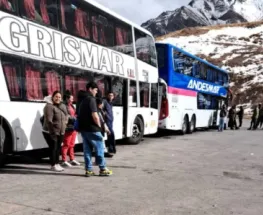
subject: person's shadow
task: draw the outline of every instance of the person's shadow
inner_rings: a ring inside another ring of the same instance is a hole
[[[42,126],[40,122],[40,119],[41,115],[39,111],[38,111],[34,120],[31,131],[30,136],[30,141],[32,149],[47,148],[48,148],[48,146],[44,139],[42,132]]]
[[[21,123],[19,119],[18,118],[16,119],[12,122],[12,126],[14,129],[16,139],[15,140],[15,147],[16,151],[23,151],[27,149],[28,145],[28,139],[25,133],[25,132],[21,126]]]

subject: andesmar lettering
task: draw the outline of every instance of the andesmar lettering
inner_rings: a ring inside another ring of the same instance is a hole
[[[69,35],[51,29],[47,29],[38,25],[26,21],[6,14],[0,11],[0,32],[0,50],[12,51],[18,54],[23,54],[32,55],[36,57],[41,57],[52,60],[53,62],[69,64],[84,68],[97,70],[112,73],[123,76],[124,74],[124,66],[123,68],[124,60],[122,55],[112,50],[97,46],[87,41],[73,37]]]
[[[213,93],[218,94],[218,93],[220,89],[220,87],[219,86],[215,86],[205,83],[199,81],[191,80],[190,81],[188,84],[187,88],[198,90],[206,92],[210,92]]]

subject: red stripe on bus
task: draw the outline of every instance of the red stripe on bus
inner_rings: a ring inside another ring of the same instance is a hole
[[[195,97],[197,96],[197,92],[191,90],[179,89],[181,88],[168,87],[168,93],[173,94],[186,96]]]

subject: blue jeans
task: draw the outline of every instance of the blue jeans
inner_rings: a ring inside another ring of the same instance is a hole
[[[224,129],[224,118],[221,117],[219,121],[219,126],[218,130],[221,131],[225,130]]]
[[[103,137],[101,133],[102,132],[81,132],[81,134],[83,141],[84,158],[85,162],[86,170],[91,171],[92,171],[92,150],[94,146],[96,157],[96,162],[101,170],[105,169],[106,168],[106,164],[104,156],[104,150]]]

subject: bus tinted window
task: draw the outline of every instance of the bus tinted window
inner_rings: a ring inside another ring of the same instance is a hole
[[[14,12],[16,11],[15,4],[15,0],[0,0],[0,9],[7,12]]]
[[[124,88],[123,90],[124,80],[121,78],[117,77],[113,77],[112,80],[112,84],[111,82],[112,88],[112,92],[113,92],[115,97],[113,101],[113,105],[116,106],[122,106],[123,104],[123,92]]]
[[[163,68],[165,66],[166,60],[165,61],[166,57],[166,50],[165,46],[156,46],[157,55],[158,63],[158,68]]]
[[[198,92],[197,107],[199,109],[203,109],[214,110],[219,108],[219,102],[217,97],[205,94],[199,93]]]
[[[64,90],[69,90],[72,94],[74,97],[74,101],[76,101],[78,92],[81,90],[87,91],[86,90],[86,84],[91,81],[93,81],[93,78],[92,73],[86,71],[70,68],[64,68],[63,70],[65,75],[64,78]]]
[[[137,99],[136,86],[136,81],[131,80],[130,82],[129,95],[132,99],[131,102],[136,104],[137,103]],[[130,104],[130,106],[133,106],[133,104]]]
[[[107,47],[113,47],[114,45],[114,30],[112,21],[105,16],[96,13],[92,13],[91,19],[92,21],[92,34],[93,42],[100,43],[98,44],[103,45]]]
[[[94,76],[94,82],[97,83],[98,87],[98,97],[105,97],[107,92],[109,91],[109,80],[107,78],[106,79],[104,75],[96,74]]]
[[[60,6],[59,4],[60,14],[60,28],[65,31],[71,34],[79,36],[83,38],[90,39],[91,37],[91,27],[90,16],[90,12],[89,8],[81,6],[76,4],[76,1],[70,0],[60,0]]]
[[[140,106],[143,107],[149,107],[149,92],[150,84],[148,83],[142,83],[141,81],[140,86]]]
[[[25,75],[24,74],[25,79],[25,83],[24,83],[26,94],[26,100],[29,101],[43,101],[44,97],[45,96],[52,95],[53,92],[57,90],[61,91],[61,77],[59,73],[59,68],[56,66],[36,61],[28,60],[26,60],[24,65],[25,65],[24,69]]]
[[[149,107],[156,109],[158,109],[158,84],[153,84],[152,82],[151,87],[151,106]]]
[[[15,58],[3,57],[1,57],[1,60],[2,66],[6,81],[10,97],[13,100],[17,100],[22,99],[22,79],[21,70],[20,68],[21,62]]]
[[[156,67],[157,65],[156,53],[155,49],[155,45],[153,39],[149,36],[142,32],[138,30],[135,30],[136,49],[137,57],[140,60],[151,65]]]
[[[115,39],[116,43],[114,49],[117,51],[119,51],[125,54],[127,54],[131,56],[134,56],[134,52],[132,38],[132,32],[130,27],[125,27],[125,26],[120,24],[116,24],[115,27]]]
[[[57,0],[19,0],[22,16],[27,18],[27,19],[35,21],[41,23],[41,24],[50,25],[54,27],[57,27]]]

